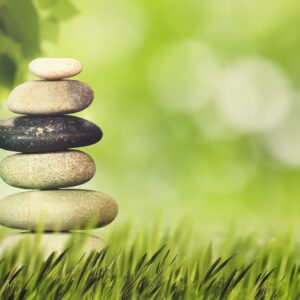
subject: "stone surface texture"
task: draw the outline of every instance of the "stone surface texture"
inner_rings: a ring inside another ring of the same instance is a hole
[[[6,183],[14,187],[28,189],[40,189],[42,190],[76,186],[84,183],[90,180],[94,176],[96,168],[93,159],[88,155],[80,151],[65,151],[61,152],[44,153],[34,154],[17,154],[6,157],[0,163],[0,176]]]
[[[69,148],[81,147],[93,144],[99,141],[102,137],[102,132],[100,128],[92,122],[76,117],[71,116],[55,117],[38,117],[20,116],[22,117],[12,118],[0,121],[0,148],[7,150],[18,152],[30,153],[47,152],[65,150]]]
[[[82,65],[78,60],[70,58],[38,58],[34,60],[29,64],[29,69],[32,74],[43,79],[50,80],[58,80],[66,78],[72,77],[78,74],[82,71]]]
[[[103,193],[94,191],[71,189],[67,190],[39,191],[26,192],[14,194],[0,200],[0,224],[12,228],[30,230],[42,229],[48,231],[65,231],[75,229],[100,228],[106,225],[113,221],[117,214],[118,207],[115,201],[109,196]]]
[[[94,176],[96,169],[93,159],[88,155],[78,150],[70,150],[70,148],[82,147],[94,144],[102,139],[103,133],[97,125],[84,119],[66,114],[82,111],[92,103],[94,96],[93,90],[86,84],[80,81],[65,79],[81,73],[82,67],[79,61],[69,58],[39,58],[32,61],[29,66],[31,73],[45,80],[37,80],[24,83],[16,87],[9,96],[8,107],[13,112],[25,115],[0,121],[0,148],[16,152],[23,152],[6,157],[0,163],[0,177],[8,184],[18,188],[39,190],[13,194],[0,200],[0,225],[16,229],[33,231],[25,234],[13,235],[3,240],[0,245],[0,254],[26,237],[30,241],[37,239],[34,231],[46,233],[40,236],[45,253],[60,252],[64,247],[71,234],[62,232],[103,227],[112,222],[118,214],[118,206],[114,199],[103,193],[91,190],[77,189],[61,189],[75,186],[85,183]],[[101,251],[104,246],[103,240],[92,237],[88,239],[88,249],[92,251]]]
[[[18,86],[10,93],[8,100],[8,106],[11,111],[20,114],[42,116],[52,116],[78,112],[88,107],[92,102],[94,97],[93,90],[86,84],[82,82],[74,80],[65,80],[61,81],[29,81]]]

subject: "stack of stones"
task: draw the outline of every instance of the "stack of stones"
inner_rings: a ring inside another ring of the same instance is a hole
[[[113,221],[117,213],[117,204],[111,197],[103,193],[89,190],[77,189],[62,189],[82,184],[90,180],[95,175],[95,164],[92,158],[84,152],[69,149],[94,144],[102,138],[102,131],[98,126],[86,120],[77,117],[66,115],[84,110],[92,103],[94,95],[92,89],[85,83],[74,80],[63,80],[81,73],[82,68],[80,62],[69,58],[40,58],[32,61],[29,66],[31,73],[43,80],[25,82],[16,87],[9,96],[8,107],[12,112],[25,115],[0,121],[0,148],[16,152],[23,152],[6,157],[0,164],[0,176],[8,184],[14,187],[38,191],[17,193],[0,200],[0,224],[11,228],[34,231],[40,228],[49,232],[103,227]]]

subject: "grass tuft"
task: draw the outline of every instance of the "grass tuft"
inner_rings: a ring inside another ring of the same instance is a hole
[[[300,267],[299,263],[300,249],[297,239],[285,234],[270,242],[267,237],[263,242],[256,243],[255,237],[241,238],[233,235],[229,242],[227,234],[216,246],[202,238],[200,243],[195,243],[199,238],[188,241],[185,237],[188,233],[181,232],[178,228],[174,234],[160,234],[157,229],[152,237],[148,230],[139,234],[134,240],[128,228],[111,233],[112,240],[107,248],[99,252],[84,253],[78,245],[67,243],[66,249],[58,252],[53,252],[45,258],[38,249],[37,243],[42,239],[37,238],[35,243],[28,245],[18,245],[3,254],[0,260],[0,299],[56,299],[74,300],[88,299],[206,299],[299,299],[300,291]],[[237,248],[240,253],[228,255],[230,253],[236,253]],[[153,246],[151,241],[155,241],[155,247]],[[183,240],[178,239],[179,233]],[[284,247],[288,244],[289,248]]]

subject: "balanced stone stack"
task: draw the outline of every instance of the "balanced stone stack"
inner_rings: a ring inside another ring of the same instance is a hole
[[[34,231],[40,228],[46,231],[67,231],[77,229],[98,228],[106,225],[113,221],[117,213],[117,204],[111,197],[103,193],[89,190],[77,189],[62,189],[82,184],[90,180],[95,175],[95,164],[92,158],[84,152],[69,149],[94,144],[102,138],[102,131],[98,126],[86,120],[65,114],[78,112],[88,107],[93,101],[93,90],[85,83],[74,80],[63,80],[81,73],[82,67],[78,60],[63,58],[39,58],[31,62],[29,66],[31,73],[43,80],[25,82],[16,87],[9,96],[8,107],[14,113],[25,115],[0,121],[0,147],[6,150],[21,152],[7,157],[0,162],[0,176],[8,184],[14,187],[38,191],[32,191],[17,193],[0,200],[0,224],[12,228]]]

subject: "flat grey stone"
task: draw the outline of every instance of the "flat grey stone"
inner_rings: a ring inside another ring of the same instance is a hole
[[[29,69],[32,74],[43,79],[50,80],[58,80],[71,77],[77,75],[82,71],[82,67],[79,61],[75,59],[69,58],[38,58],[34,60],[29,64]]]
[[[92,103],[94,96],[93,90],[86,84],[82,82],[74,80],[65,80],[61,81],[32,81],[26,82],[16,87],[10,94],[8,100],[8,108],[13,112],[21,114],[36,116],[55,116],[78,112],[83,110],[89,106]]]
[[[88,155],[80,151],[69,151],[48,153],[30,154],[17,154],[6,157],[0,163],[0,176],[6,183],[17,188],[46,190],[66,187],[70,187],[82,184],[90,180],[94,176],[96,168],[93,159]]]
[[[68,189],[64,190],[40,191],[25,192],[14,194],[0,200],[0,223],[1,225],[17,229],[33,230],[42,229],[46,231],[66,231],[76,229],[98,228],[106,225],[113,221],[117,214],[118,207],[115,201],[109,196],[100,192],[85,190]]]

